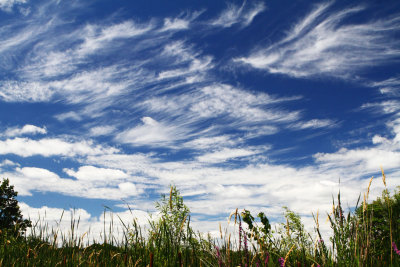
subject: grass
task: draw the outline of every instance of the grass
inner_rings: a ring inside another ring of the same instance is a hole
[[[114,236],[115,230],[114,220],[108,225],[104,224],[101,241],[90,240],[90,233],[77,234],[80,218],[72,217],[69,232],[63,233],[60,229],[61,217],[56,227],[51,228],[42,220],[33,223],[30,233],[15,235],[15,231],[2,229],[0,235],[0,266],[244,266],[396,266],[400,266],[400,252],[395,244],[400,245],[400,192],[396,191],[392,197],[385,188],[382,197],[368,204],[369,186],[361,204],[358,200],[355,211],[346,214],[342,207],[340,192],[333,202],[333,208],[328,218],[333,234],[329,241],[323,239],[319,225],[319,214],[313,214],[315,228],[313,233],[307,233],[299,215],[286,208],[284,213],[286,221],[273,230],[266,215],[260,212],[255,218],[247,209],[242,212],[237,210],[230,215],[228,221],[235,230],[230,232],[220,226],[220,236],[216,238],[194,231],[191,225],[190,212],[176,188],[172,186],[169,196],[162,196],[156,206],[160,216],[149,219],[149,226],[143,229],[135,219],[130,222],[125,222],[119,217],[113,218],[122,225],[122,238]],[[386,188],[386,176],[382,170],[383,181]]]

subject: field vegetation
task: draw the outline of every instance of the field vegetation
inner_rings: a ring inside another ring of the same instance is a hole
[[[355,209],[345,212],[342,206],[340,193],[334,198],[332,211],[327,216],[333,233],[329,240],[324,240],[319,227],[319,214],[313,214],[315,225],[313,233],[306,231],[300,216],[286,207],[284,209],[285,222],[273,228],[266,215],[261,212],[254,216],[247,210],[233,212],[228,218],[235,231],[220,228],[220,235],[217,239],[208,234],[196,232],[192,228],[189,208],[185,204],[177,188],[172,185],[170,195],[163,195],[155,205],[160,215],[149,220],[149,226],[143,229],[133,217],[131,222],[125,222],[117,218],[123,226],[123,238],[116,238],[113,234],[112,226],[105,225],[101,241],[83,242],[86,233],[80,236],[75,233],[80,219],[71,219],[71,228],[67,234],[38,221],[33,223],[23,219],[15,201],[16,193],[6,180],[3,180],[0,195],[1,199],[0,214],[0,266],[244,266],[400,266],[400,252],[397,247],[400,243],[400,188],[392,194],[386,189],[382,192],[382,196],[371,202],[368,201],[370,186],[357,203]],[[382,170],[383,182],[386,188],[385,176]],[[6,214],[11,206],[15,209],[10,213]]]

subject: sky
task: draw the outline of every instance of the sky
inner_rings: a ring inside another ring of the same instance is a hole
[[[145,223],[147,214],[155,212],[154,203],[174,185],[179,189],[191,211],[194,226],[203,231],[214,231],[236,208],[264,212],[271,221],[280,222],[284,205],[302,215],[306,224],[311,225],[311,213],[325,214],[332,209],[332,197],[340,191],[345,207],[354,207],[358,196],[366,191],[370,178],[374,176],[370,198],[378,197],[384,188],[381,178],[381,167],[385,170],[388,189],[392,190],[400,185],[400,8],[398,1],[234,1],[184,0],[170,1],[150,0],[126,1],[0,0],[0,174],[15,186],[23,214],[34,219],[45,212],[47,221],[56,221],[63,211],[77,210],[83,227],[102,225],[102,214],[106,206],[123,219],[132,220],[128,207]]]

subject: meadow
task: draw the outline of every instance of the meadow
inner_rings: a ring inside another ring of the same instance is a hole
[[[218,239],[207,234],[194,231],[191,225],[190,210],[184,203],[178,189],[172,185],[170,195],[163,195],[155,205],[160,215],[149,220],[148,227],[142,228],[133,217],[131,222],[124,222],[117,216],[116,221],[123,225],[122,238],[114,236],[113,223],[106,225],[100,239],[89,240],[88,233],[78,235],[76,230],[79,226],[79,218],[71,219],[71,226],[67,233],[39,221],[33,222],[31,228],[26,232],[16,229],[1,229],[0,238],[0,266],[243,266],[400,266],[400,252],[397,247],[400,243],[400,187],[391,195],[387,188],[382,192],[382,196],[370,202],[368,200],[370,186],[357,203],[352,211],[344,211],[339,194],[333,200],[332,211],[327,215],[333,235],[328,240],[324,240],[320,230],[319,214],[313,214],[315,223],[313,232],[307,232],[299,215],[285,207],[285,222],[273,228],[264,213],[252,214],[246,210],[232,212],[228,220],[235,231],[219,228],[220,232]],[[386,188],[385,175],[382,170],[382,180]]]

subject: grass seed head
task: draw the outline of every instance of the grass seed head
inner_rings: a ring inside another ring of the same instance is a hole
[[[386,180],[384,171],[382,167],[381,166],[382,178],[383,182],[385,187],[386,187]]]
[[[367,199],[368,201],[368,197],[369,195],[370,189],[372,182],[372,181],[374,177],[372,176],[369,182],[369,184],[367,190]]]

